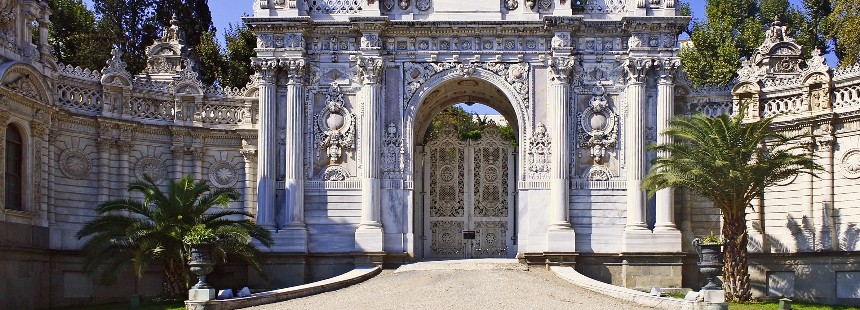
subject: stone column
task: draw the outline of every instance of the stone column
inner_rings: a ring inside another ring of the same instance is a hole
[[[0,157],[5,163],[5,152],[7,129],[7,125],[9,122],[11,115],[11,113],[7,111],[0,111]],[[5,220],[5,204],[6,200],[5,193],[5,177],[0,179],[0,189],[0,220]],[[5,164],[0,164],[0,175],[5,176]],[[3,95],[0,95],[0,100],[5,99]]]
[[[194,168],[194,176],[196,180],[201,181],[206,179],[204,172],[204,165],[205,161],[206,151],[202,146],[195,147],[193,152]]]
[[[172,179],[177,180],[184,177],[184,171],[183,167],[185,163],[185,157],[184,159],[185,152],[185,148],[183,145],[175,144],[171,148],[172,155],[173,161],[173,174]]]
[[[647,227],[645,215],[645,193],[641,189],[642,180],[645,174],[645,139],[644,135],[645,127],[646,104],[645,87],[646,75],[652,64],[652,59],[629,59],[627,63],[628,77],[626,92],[626,100],[624,138],[624,154],[627,194],[626,198],[627,210],[626,224],[622,239],[622,252],[652,252],[650,241],[651,232]]]
[[[283,62],[287,73],[285,113],[286,117],[285,132],[285,187],[284,192],[286,212],[286,234],[277,241],[283,243],[277,247],[288,252],[307,252],[307,230],[304,220],[304,177],[303,173],[304,165],[303,159],[305,147],[304,140],[304,123],[306,96],[304,88],[304,81],[306,66],[304,59],[290,59]],[[264,156],[261,151],[259,156]]]
[[[254,165],[256,164],[257,154],[256,149],[247,148],[240,151],[241,155],[243,156],[244,162],[243,200],[244,204],[244,211],[248,213],[252,214],[256,217],[257,212],[254,196],[254,182],[256,173]]]
[[[666,188],[657,192],[655,199],[656,204],[654,236],[655,240],[653,251],[666,252],[682,252],[681,234],[676,226],[674,216],[675,212],[674,189]],[[661,61],[659,70],[657,109],[657,144],[669,144],[674,140],[669,136],[662,134],[669,127],[670,121],[674,114],[674,75],[681,64],[679,59],[666,59]],[[666,157],[670,154],[658,153],[659,157]]]
[[[384,234],[381,222],[381,197],[380,158],[382,154],[381,149],[381,130],[383,102],[381,80],[383,68],[383,60],[378,57],[359,58],[360,73],[363,83],[359,99],[361,103],[360,160],[359,178],[361,182],[362,198],[361,204],[362,208],[361,223],[355,234],[355,250],[359,252],[382,252],[384,248]]]
[[[97,201],[104,202],[110,200],[110,189],[114,186],[111,182],[109,175],[110,163],[110,154],[112,142],[111,136],[112,132],[112,128],[107,125],[101,125],[100,130],[100,137],[97,142],[97,144],[99,155],[99,184],[110,184],[107,186],[100,186],[98,192],[99,197]]]
[[[118,146],[120,154],[120,183],[119,185],[120,189],[125,189],[130,180],[130,176],[132,172],[130,169],[130,153],[133,148],[134,127],[123,127],[121,130],[121,140]],[[128,191],[124,190],[119,197],[128,197]]]
[[[258,202],[257,223],[269,229],[275,229],[275,193],[277,169],[276,159],[277,133],[276,86],[277,62],[273,60],[254,59],[253,64],[258,72],[259,104],[257,173],[257,196]]]
[[[550,68],[550,86],[547,100],[548,106],[548,113],[549,131],[551,142],[550,149],[551,153],[550,180],[550,196],[549,200],[550,216],[550,222],[547,234],[547,252],[575,252],[575,233],[571,226],[569,218],[569,186],[570,178],[569,174],[571,154],[569,144],[570,139],[569,134],[568,104],[570,100],[570,75],[575,65],[576,59],[570,56],[559,56],[553,58]],[[557,43],[558,36],[552,40]]]
[[[835,140],[833,133],[833,125],[826,123],[819,126],[818,132],[816,134],[816,142],[824,171],[819,173],[820,180],[823,193],[821,197],[821,211],[820,216],[816,217],[817,221],[816,226],[820,227],[820,236],[819,247],[815,250],[833,250],[839,248],[839,238],[836,237],[837,232],[833,216],[834,196],[834,160],[833,147]]]

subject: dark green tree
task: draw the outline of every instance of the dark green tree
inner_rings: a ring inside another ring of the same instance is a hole
[[[52,26],[49,32],[49,42],[58,61],[65,64],[98,70],[103,67],[105,63],[110,57],[110,46],[99,43],[101,38],[97,29],[95,14],[84,6],[81,0],[49,0],[48,3],[53,12],[50,18]]]
[[[210,31],[205,33],[204,33],[195,51],[198,59],[198,68],[200,73],[200,77],[203,83],[207,85],[213,85],[220,77],[224,68],[225,62],[221,47],[217,41],[215,31]]]
[[[751,299],[747,257],[748,234],[746,228],[746,210],[751,207],[751,201],[759,198],[766,188],[797,174],[804,173],[812,174],[823,168],[802,151],[803,146],[771,127],[772,117],[753,122],[743,123],[743,109],[734,116],[724,114],[714,118],[701,113],[690,117],[678,116],[671,120],[670,127],[662,133],[674,138],[674,143],[650,146],[651,150],[662,152],[670,156],[655,159],[654,164],[643,181],[642,188],[652,195],[662,188],[684,188],[712,201],[722,214],[722,237],[725,242],[723,283],[728,301],[747,302]]]
[[[84,269],[92,273],[100,266],[104,266],[101,279],[108,283],[114,281],[121,272],[131,267],[138,278],[155,263],[161,263],[165,295],[171,297],[181,297],[190,286],[190,276],[187,264],[191,246],[188,241],[190,235],[199,234],[202,229],[215,239],[215,257],[224,260],[229,254],[240,257],[260,272],[259,253],[251,241],[256,240],[268,248],[272,243],[270,232],[255,223],[252,215],[244,211],[224,209],[229,203],[238,199],[240,194],[234,189],[213,189],[205,182],[195,182],[190,175],[181,179],[170,182],[165,192],[149,178],[143,181],[130,182],[128,192],[140,194],[144,199],[120,199],[102,203],[96,209],[98,216],[87,223],[76,235],[79,239],[88,238],[83,249],[88,258]]]
[[[251,65],[251,58],[256,56],[255,50],[257,42],[256,36],[248,29],[242,25],[236,26],[230,24],[224,35],[225,43],[226,47],[225,62],[221,75],[219,79],[222,86],[242,88],[250,82],[250,77],[255,73]]]
[[[191,47],[197,47],[204,39],[208,32],[214,32],[215,30],[212,21],[212,17],[207,0],[152,0],[154,14],[151,19],[161,27],[169,26],[173,15],[176,15],[179,27],[185,32],[187,44]]]
[[[835,0],[835,4],[832,12],[829,16],[826,21],[832,35],[835,39],[835,51],[840,60],[840,65],[844,67],[853,65],[860,60],[860,29],[860,0]]]
[[[133,74],[141,72],[146,66],[146,47],[151,45],[156,38],[161,26],[150,22],[153,15],[152,9],[154,5],[154,0],[94,0],[94,6],[95,12],[99,18],[98,29],[105,37],[101,44],[114,44],[122,51],[124,60],[128,65],[127,69]]]
[[[731,82],[741,64],[740,57],[751,58],[764,40],[765,31],[778,18],[788,29],[788,35],[795,38],[804,48],[803,54],[808,57],[815,48],[826,54],[831,34],[831,23],[823,17],[830,11],[829,0],[804,0],[802,10],[787,0],[708,0],[706,7],[706,20],[694,22],[690,32],[690,37],[693,44],[682,49],[680,55],[686,71],[694,85],[723,85]]]

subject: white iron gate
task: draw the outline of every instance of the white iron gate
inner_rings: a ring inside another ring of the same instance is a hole
[[[424,181],[426,200],[424,215],[424,256],[428,258],[454,258],[513,257],[516,253],[513,240],[515,235],[514,216],[514,167],[513,146],[502,138],[498,129],[494,124],[483,130],[481,139],[460,141],[455,130],[449,127],[441,129],[436,138],[427,144],[426,151]],[[475,240],[463,240],[463,230],[475,232]]]

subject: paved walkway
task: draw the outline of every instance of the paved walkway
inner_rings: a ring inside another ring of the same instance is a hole
[[[473,260],[469,261],[425,262],[403,266],[396,271],[386,270],[379,275],[365,282],[340,290],[268,305],[256,307],[249,309],[556,309],[563,310],[580,309],[597,310],[650,309],[644,307],[582,289],[561,279],[548,270],[533,267],[526,271],[524,267],[512,261],[499,260],[487,261]]]

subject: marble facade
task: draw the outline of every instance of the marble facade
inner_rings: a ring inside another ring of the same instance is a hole
[[[139,76],[128,74],[119,52],[100,71],[57,64],[46,42],[49,10],[43,1],[0,1],[0,32],[5,33],[0,50],[0,139],[11,124],[24,135],[24,210],[7,209],[0,198],[0,250],[0,277],[15,285],[0,286],[7,296],[33,297],[0,300],[6,308],[39,308],[93,301],[121,300],[132,293],[147,296],[158,294],[158,274],[155,269],[134,285],[108,291],[81,270],[80,241],[72,236],[91,217],[98,202],[125,196],[124,184],[145,175],[164,181],[190,173],[219,187],[241,188],[243,199],[230,205],[254,213],[258,222],[271,230],[277,242],[264,259],[270,279],[263,279],[239,265],[223,266],[221,282],[264,287],[281,287],[337,275],[359,264],[398,264],[427,257],[429,193],[434,186],[427,176],[431,146],[424,143],[430,121],[440,110],[460,102],[478,102],[495,108],[515,130],[517,144],[506,172],[511,183],[510,242],[504,255],[534,264],[570,264],[594,279],[629,287],[700,287],[691,239],[719,229],[719,212],[705,201],[682,190],[663,190],[650,199],[638,187],[655,153],[646,151],[647,143],[668,141],[660,133],[672,115],[699,112],[711,114],[732,113],[743,100],[755,104],[747,119],[777,116],[776,127],[791,133],[815,132],[816,140],[804,141],[827,169],[819,178],[797,177],[769,190],[749,214],[751,266],[757,296],[767,296],[770,279],[782,279],[771,286],[800,298],[854,304],[859,236],[857,202],[860,150],[860,64],[833,70],[819,56],[804,60],[797,45],[775,27],[755,58],[745,64],[733,86],[692,88],[679,64],[677,35],[691,19],[679,16],[673,0],[530,0],[474,1],[432,0],[317,1],[253,0],[254,15],[243,20],[258,37],[254,82],[239,90],[203,86],[178,28],[172,26],[149,50],[149,67]],[[33,40],[27,26],[39,24],[39,38]]]

